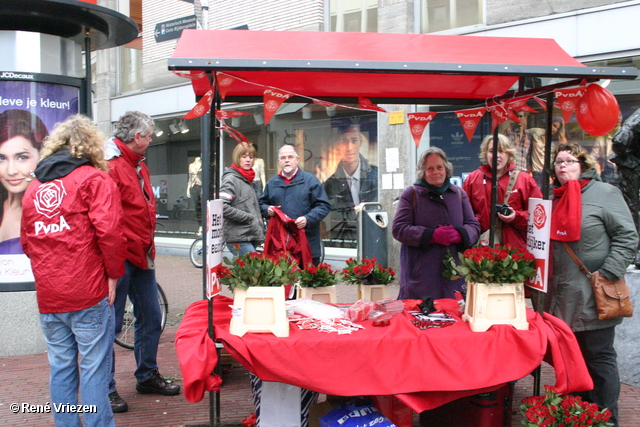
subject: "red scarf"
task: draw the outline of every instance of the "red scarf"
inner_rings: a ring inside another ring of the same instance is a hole
[[[551,222],[551,239],[558,241],[571,242],[580,240],[581,230],[582,209],[581,196],[581,190],[591,179],[580,179],[579,181],[575,180],[570,180],[564,185],[553,189],[554,201]]]
[[[296,176],[299,170],[299,168],[296,168],[296,169],[289,179],[283,173],[281,170],[279,174],[281,178],[282,178],[286,185],[288,185]]]
[[[231,167],[238,171],[249,183],[252,183],[255,178],[255,171],[251,167],[248,171],[240,167],[235,164],[232,164]]]

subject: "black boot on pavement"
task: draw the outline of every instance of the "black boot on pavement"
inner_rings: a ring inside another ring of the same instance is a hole
[[[164,377],[156,370],[151,378],[141,383],[137,383],[136,388],[137,391],[142,394],[149,394],[153,393],[167,396],[171,396],[179,394],[180,390],[180,386],[172,384],[164,379]]]
[[[117,391],[109,393],[109,397],[111,408],[113,413],[122,413],[128,411],[128,406],[127,402],[122,399],[119,395]]]

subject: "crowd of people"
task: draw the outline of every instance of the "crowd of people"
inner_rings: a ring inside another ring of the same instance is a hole
[[[114,414],[129,410],[116,388],[113,341],[121,329],[126,299],[132,300],[136,316],[134,348],[138,392],[173,396],[181,389],[160,375],[156,358],[162,328],[154,265],[155,200],[145,156],[153,135],[154,122],[146,113],[129,111],[116,122],[114,136],[107,141],[88,118],[75,114],[49,132],[41,120],[28,111],[8,110],[0,115],[0,254],[25,253],[30,259],[37,287],[37,300],[51,368],[51,394],[52,402],[96,404],[97,413],[84,415],[85,425],[114,426]],[[458,253],[477,245],[487,245],[490,232],[495,242],[526,249],[529,198],[543,198],[544,134],[527,126],[529,113],[519,112],[519,122],[496,137],[489,135],[481,141],[479,156],[481,166],[467,176],[461,187],[452,183],[453,167],[442,149],[432,146],[419,155],[415,182],[401,193],[392,223],[392,235],[400,244],[400,299],[449,298],[466,291],[463,279],[443,277],[444,260],[449,254],[458,263]],[[553,197],[551,270],[544,310],[565,321],[574,332],[595,385],[593,390],[582,393],[585,399],[613,411],[612,421],[617,426],[617,403],[620,385],[613,342],[620,319],[599,320],[590,283],[564,248],[567,243],[589,269],[610,279],[622,277],[636,255],[638,235],[633,217],[619,189],[611,153],[615,130],[596,141],[591,152],[568,139],[563,118],[553,119],[550,184]],[[267,224],[285,219],[304,236],[308,261],[319,265],[323,256],[323,233],[337,239],[354,240],[354,224],[362,203],[378,201],[378,168],[360,153],[366,136],[356,124],[339,128],[335,142],[340,158],[332,176],[320,178],[301,167],[298,147],[286,144],[278,150],[279,172],[267,180],[264,160],[257,158],[256,144],[240,143],[234,148],[230,166],[223,171],[219,194],[223,203],[224,233],[228,250],[235,256],[259,250],[268,238]],[[188,192],[191,198],[201,198],[201,158],[190,165]],[[80,425],[79,415],[55,413],[56,425]],[[497,210],[492,205],[492,178],[497,179]],[[326,231],[320,226],[327,217],[338,225]],[[57,263],[50,262],[50,248],[56,248]]]

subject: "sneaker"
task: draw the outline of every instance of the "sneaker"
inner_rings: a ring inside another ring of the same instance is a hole
[[[167,396],[171,396],[179,394],[180,390],[180,386],[172,384],[170,381],[165,380],[163,376],[156,370],[151,378],[141,383],[137,383],[136,388],[137,391],[142,394],[149,394],[153,393]]]
[[[109,398],[111,407],[113,413],[122,413],[128,411],[128,406],[127,402],[122,399],[116,391],[109,394]]]

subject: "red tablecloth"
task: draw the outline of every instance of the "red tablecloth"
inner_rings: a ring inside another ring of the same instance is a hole
[[[349,335],[302,330],[292,325],[289,338],[279,338],[269,333],[248,333],[241,337],[229,334],[231,298],[216,297],[214,301],[215,337],[244,367],[264,380],[286,383],[328,394],[344,396],[373,395],[396,395],[418,413],[463,396],[492,389],[504,383],[526,377],[539,365],[549,350],[556,373],[556,387],[560,393],[592,389],[592,383],[574,335],[564,322],[546,313],[544,317],[527,309],[528,331],[517,330],[509,325],[495,325],[485,332],[472,332],[456,311],[457,303],[452,300],[441,300],[442,306],[459,319],[456,324],[440,329],[419,330],[410,321],[411,315],[405,312],[394,317],[387,327],[373,327],[369,321],[362,322],[366,328]],[[201,401],[206,390],[218,389],[222,381],[211,373],[217,361],[215,345],[207,335],[207,300],[195,302],[188,308],[177,332],[176,347],[184,381],[185,398],[190,401]]]

